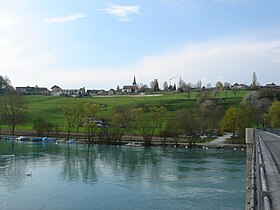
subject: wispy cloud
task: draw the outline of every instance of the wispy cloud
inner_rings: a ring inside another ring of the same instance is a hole
[[[1,14],[0,12],[0,31],[9,31],[11,30],[20,22],[21,18],[20,16],[17,16],[13,14],[9,13]]]
[[[138,6],[133,6],[115,5],[109,5],[109,6],[103,9],[98,10],[114,16],[118,18],[116,19],[120,22],[127,22],[133,20],[140,12],[140,7]]]
[[[65,16],[57,16],[49,18],[45,18],[44,21],[46,23],[62,23],[67,22],[74,21],[78,19],[84,18],[89,16],[88,14],[82,13],[77,13],[73,14]]]

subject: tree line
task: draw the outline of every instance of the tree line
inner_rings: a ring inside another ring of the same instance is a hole
[[[175,142],[180,138],[184,138],[188,141],[190,145],[194,143],[196,136],[201,136],[205,134],[211,134],[218,135],[224,132],[229,132],[233,134],[233,137],[237,136],[244,138],[244,132],[246,127],[258,127],[263,128],[267,127],[280,128],[280,90],[260,90],[249,92],[243,99],[240,105],[227,108],[223,105],[223,100],[215,97],[211,98],[207,91],[202,92],[197,96],[196,105],[183,108],[171,114],[167,112],[168,106],[163,103],[157,106],[139,105],[126,105],[114,107],[109,118],[104,115],[105,109],[102,104],[94,103],[74,103],[65,104],[61,111],[64,117],[64,124],[49,122],[46,119],[39,117],[33,121],[33,130],[36,131],[38,136],[50,135],[51,134],[57,136],[62,131],[66,132],[67,139],[71,139],[74,132],[77,139],[80,134],[86,135],[86,139],[91,143],[96,139],[102,143],[107,143],[112,144],[119,143],[124,135],[141,135],[146,145],[150,145],[154,136],[160,137],[164,140],[171,138]],[[0,77],[0,89],[3,90],[0,96],[0,132],[2,124],[8,126],[13,136],[17,126],[28,123],[28,114],[29,116],[28,104],[25,97],[14,90],[11,85],[10,80],[6,77]]]

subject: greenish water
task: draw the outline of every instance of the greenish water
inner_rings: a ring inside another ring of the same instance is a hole
[[[113,209],[202,209],[214,210],[219,209],[227,210],[236,209],[245,209],[245,184],[246,152],[242,151],[206,149],[192,149],[134,148],[122,146],[70,145],[43,144],[0,142],[0,209],[7,210],[40,210]]]

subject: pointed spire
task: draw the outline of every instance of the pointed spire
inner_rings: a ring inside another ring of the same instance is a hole
[[[137,84],[136,81],[135,75],[134,74],[134,79],[132,84],[135,85]]]

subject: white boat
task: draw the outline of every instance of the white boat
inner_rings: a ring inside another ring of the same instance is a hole
[[[143,146],[141,142],[130,142],[126,144],[125,145],[125,146],[138,147],[143,147]]]

